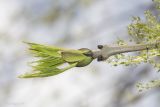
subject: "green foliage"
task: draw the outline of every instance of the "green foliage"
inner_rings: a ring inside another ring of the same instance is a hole
[[[27,78],[40,77],[44,77],[56,75],[65,71],[71,68],[76,67],[82,67],[87,65],[94,59],[88,56],[84,55],[85,54],[91,51],[87,49],[74,50],[61,48],[60,48],[52,46],[47,46],[34,43],[27,43],[30,47],[29,49],[32,54],[39,59],[31,63],[32,69],[33,67],[33,72],[24,74],[19,76],[21,78]],[[68,65],[63,67],[62,66],[66,64]]]
[[[132,41],[138,44],[142,44],[151,43],[155,42],[160,41],[160,26],[159,17],[160,13],[158,16],[152,15],[154,14],[150,11],[148,10],[144,12],[145,16],[145,20],[143,20],[139,17],[133,17],[133,21],[132,22],[128,27],[128,33],[130,36]],[[128,66],[129,65],[133,65],[143,63],[148,63],[152,64],[156,69],[157,67],[157,71],[160,71],[160,50],[158,45],[157,48],[158,49],[146,50],[138,52],[135,56],[126,54],[122,54],[116,55],[112,57],[109,58],[108,62],[109,62],[115,66],[120,65],[124,65]],[[150,82],[146,84],[139,83],[138,88],[141,90],[145,88],[150,88],[160,86],[160,84],[159,80]],[[156,7],[159,11],[160,7],[160,0],[154,0]],[[118,45],[126,45],[128,44],[121,40],[117,41]]]
[[[138,88],[140,92],[147,89],[160,87],[160,80],[153,80],[149,82],[144,84],[145,83],[139,83],[136,85]]]
[[[143,44],[156,42],[156,41],[160,40],[160,24],[158,20],[157,20],[155,15],[154,17],[150,11],[146,11],[145,13],[146,21],[143,22],[139,17],[133,17],[133,22],[128,26],[128,30],[130,37],[131,35],[132,41],[134,41],[138,44]],[[160,55],[160,51],[158,48],[156,49],[144,51],[139,52],[137,56],[120,54],[121,55],[116,55],[110,58],[109,61],[113,63],[113,65],[120,65],[118,64],[128,65],[139,64],[143,62],[146,63],[146,62],[150,63],[159,70],[160,70],[160,64],[157,62],[156,61],[155,57],[157,57],[157,59]],[[124,41],[120,40],[122,41],[118,41],[118,44],[121,45],[127,45]]]
[[[160,0],[151,0],[154,2],[157,9],[160,9]]]

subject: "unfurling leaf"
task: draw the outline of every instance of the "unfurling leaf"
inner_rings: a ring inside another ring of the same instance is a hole
[[[30,51],[34,56],[38,58],[37,60],[31,63],[33,70],[32,72],[23,74],[18,77],[22,78],[26,78],[41,77],[46,77],[56,75],[74,67],[80,67],[88,65],[93,59],[92,57],[84,55],[88,53],[88,52],[92,52],[88,49],[82,49],[76,50],[60,48],[52,46],[50,46],[42,45],[34,43],[27,43],[30,47],[29,49]],[[64,64],[66,64],[67,63],[68,65],[62,68],[59,68]]]

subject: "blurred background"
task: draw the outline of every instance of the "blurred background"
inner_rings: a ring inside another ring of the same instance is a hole
[[[146,92],[138,92],[135,86],[136,83],[140,81],[145,81],[159,77],[152,66],[148,64],[143,64],[136,66],[132,66],[126,67],[122,66],[114,67],[107,63],[94,61],[90,65],[83,68],[74,68],[56,76],[44,78],[26,79],[19,79],[17,76],[31,70],[27,63],[33,59],[27,50],[27,45],[22,41],[36,42],[36,43],[59,46],[69,48],[77,49],[85,47],[92,49],[96,49],[98,44],[114,44],[118,38],[125,40],[129,39],[126,26],[130,23],[132,16],[139,16],[143,18],[144,11],[149,9],[154,11],[154,5],[151,0],[73,0],[0,0],[0,107],[141,107],[159,107],[160,94],[157,89],[153,89]]]

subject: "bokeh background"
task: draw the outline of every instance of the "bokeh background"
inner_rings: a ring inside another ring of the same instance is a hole
[[[127,28],[126,27],[131,21],[132,16],[140,16],[143,18],[144,11],[149,9],[154,11],[154,5],[151,0],[0,0],[0,107],[159,107],[160,94],[158,89],[153,89],[146,92],[138,92],[135,86],[136,82],[151,80],[159,77],[154,68],[148,64],[141,64],[137,66],[132,66],[126,67],[122,66],[114,67],[105,62],[99,62],[95,61],[88,66],[81,68],[74,68],[56,76],[44,78],[26,79],[19,79],[17,76],[31,70],[27,63],[32,60],[32,59],[27,50],[27,45],[23,41],[35,42],[38,43],[59,46],[76,49],[85,47],[95,50],[98,44],[113,44],[118,39],[128,40]]]

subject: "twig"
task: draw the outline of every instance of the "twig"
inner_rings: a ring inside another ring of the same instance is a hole
[[[101,50],[92,51],[92,56],[95,60],[97,58],[98,61],[102,61],[108,59],[110,56],[122,53],[132,52],[137,51],[146,50],[155,49],[159,47],[160,45],[160,41],[157,41],[157,42],[145,44],[140,44],[129,46],[116,46],[102,45],[98,45],[98,49],[99,49]]]

